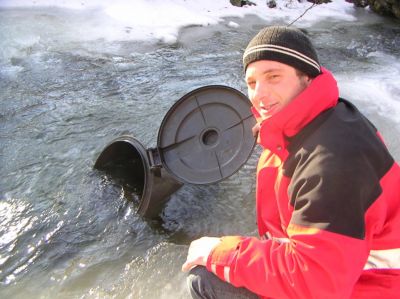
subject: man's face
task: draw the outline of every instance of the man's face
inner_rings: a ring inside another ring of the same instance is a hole
[[[267,60],[259,60],[248,65],[245,78],[248,90],[248,95],[254,107],[261,116],[261,120],[267,119],[281,110],[287,105],[311,83],[311,79],[307,76],[299,76],[296,71],[296,69],[288,65],[279,62]]]

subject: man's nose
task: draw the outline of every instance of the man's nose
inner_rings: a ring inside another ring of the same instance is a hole
[[[258,106],[262,97],[266,95],[267,91],[266,85],[261,82],[257,82],[254,89],[252,98],[251,102],[252,100],[253,105]]]

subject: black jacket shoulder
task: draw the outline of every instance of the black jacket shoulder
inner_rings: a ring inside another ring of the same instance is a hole
[[[340,99],[339,103],[334,107],[322,113],[295,136],[289,139],[289,156],[283,166],[283,174],[291,179],[288,191],[291,204],[294,208],[293,221],[300,225],[313,226],[358,238],[364,238],[364,213],[382,191],[380,187],[379,181],[395,162],[377,133],[376,129],[368,119],[352,104],[344,99]]]

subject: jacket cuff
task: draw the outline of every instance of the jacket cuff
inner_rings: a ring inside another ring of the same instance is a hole
[[[208,257],[206,266],[208,271],[212,272],[216,275],[222,280],[231,283],[232,279],[231,278],[231,266],[237,254],[237,249],[239,248],[239,244],[243,239],[243,237],[237,236],[227,236],[221,238],[221,242],[212,250]]]

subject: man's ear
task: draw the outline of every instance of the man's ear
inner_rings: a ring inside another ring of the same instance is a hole
[[[307,75],[305,75],[305,82],[307,86],[308,87],[311,83],[313,79],[313,78]]]

